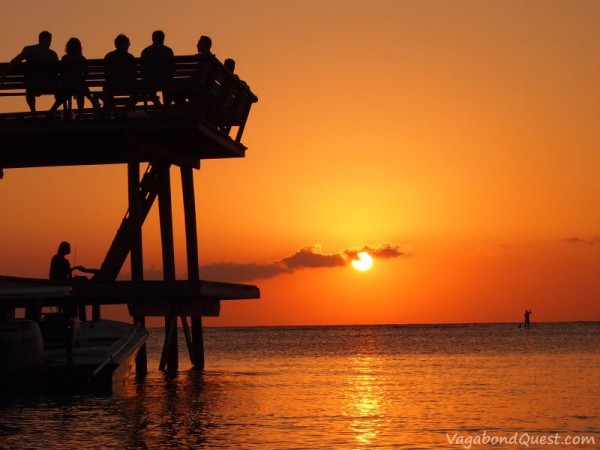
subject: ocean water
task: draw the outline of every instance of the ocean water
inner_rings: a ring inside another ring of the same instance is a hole
[[[379,448],[435,449],[445,448],[600,448],[600,323],[537,323],[527,332],[511,324],[404,326],[210,328],[205,330],[206,368],[201,374],[190,371],[183,338],[180,343],[180,371],[176,377],[168,377],[156,370],[163,336],[161,330],[152,330],[149,345],[149,374],[142,382],[132,378],[112,396],[41,396],[0,401],[0,448],[127,448],[346,449]]]

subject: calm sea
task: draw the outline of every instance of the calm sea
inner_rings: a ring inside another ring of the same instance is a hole
[[[530,331],[520,330],[513,324],[402,326],[215,328],[204,330],[207,367],[202,374],[191,373],[181,340],[181,371],[172,379],[157,371],[162,332],[153,329],[149,343],[150,373],[144,381],[131,380],[114,396],[39,397],[0,402],[0,448],[240,448],[283,449],[424,448],[600,448],[600,323],[535,324]]]

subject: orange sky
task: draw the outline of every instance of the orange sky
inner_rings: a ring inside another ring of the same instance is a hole
[[[235,57],[239,74],[260,98],[252,111],[243,141],[249,148],[246,159],[203,162],[201,171],[195,173],[201,266],[230,261],[241,267],[274,265],[308,246],[320,245],[320,254],[335,255],[350,249],[391,244],[405,255],[376,261],[372,270],[359,273],[350,267],[304,268],[250,282],[261,287],[262,300],[224,303],[221,318],[205,320],[210,325],[328,324],[519,321],[526,306],[534,310],[533,320],[600,320],[600,209],[594,205],[600,189],[599,77],[600,65],[599,1],[341,1],[152,1],[102,2],[64,0],[59,10],[53,2],[14,3],[10,17],[0,30],[0,60],[7,62],[46,28],[54,34],[53,48],[61,55],[67,38],[80,37],[86,57],[101,57],[111,49],[115,35],[124,31],[132,40],[131,52],[138,56],[155,28],[163,29],[176,54],[193,54],[199,34],[213,37],[213,50],[220,59]],[[71,262],[91,266],[100,264],[126,209],[126,167],[103,167],[6,170],[0,185],[0,274],[46,277],[50,258],[61,240],[69,240],[76,249]],[[146,274],[161,270],[157,214],[154,210],[144,230]],[[177,262],[179,276],[185,276],[185,257],[178,171],[173,171]],[[25,110],[24,101],[0,99],[0,111]]]

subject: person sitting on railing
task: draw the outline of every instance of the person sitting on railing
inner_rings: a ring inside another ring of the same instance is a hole
[[[105,80],[103,88],[104,102],[104,106],[108,114],[115,112],[115,95],[129,95],[126,107],[126,112],[133,110],[138,98],[138,94],[136,91],[136,78],[137,78],[135,57],[128,52],[130,45],[130,40],[125,34],[119,34],[115,39],[114,43],[116,49],[108,53],[104,58],[105,64]]]
[[[224,60],[223,65],[227,72],[233,75],[234,80],[247,88],[248,88],[248,85],[235,74],[235,67],[236,63],[234,59],[230,58],[228,58]]]
[[[224,72],[220,78],[220,85],[215,95],[218,108],[217,112],[211,116],[216,122],[217,128],[227,136],[236,121],[235,115],[240,103],[244,97],[244,91],[249,91],[248,85],[235,74],[235,60],[228,58],[223,61]]]
[[[233,83],[243,83],[235,73],[235,60],[231,58],[224,59],[223,65],[225,70],[226,76],[224,76],[221,82],[221,90],[224,96],[221,103],[221,109],[217,117],[217,128],[221,131],[227,134],[231,128],[230,117],[229,117],[232,113],[232,106],[236,99],[234,94],[231,93],[231,88]]]
[[[82,52],[82,45],[78,38],[73,37],[68,40],[65,49],[65,55],[61,58],[60,69],[60,94],[51,111],[54,111],[62,103],[66,114],[70,114],[70,108],[68,104],[73,96],[76,98],[78,110],[78,118],[82,120],[83,114],[84,98],[87,98],[92,104],[95,110],[99,110],[100,105],[97,99],[93,97],[89,88],[86,83],[87,69],[87,61]],[[64,117],[69,119],[69,116]]]
[[[26,91],[26,100],[29,107],[34,116],[36,115],[36,97],[45,94],[49,94],[56,93],[58,81],[57,71],[58,55],[50,47],[52,39],[51,33],[47,31],[42,31],[38,37],[38,44],[27,46],[14,58],[11,61],[2,75],[2,84],[6,75],[16,66],[26,60],[24,75],[24,80]]]
[[[141,73],[145,90],[155,102],[155,106],[160,106],[157,95],[158,90],[162,92],[164,105],[168,106],[171,101],[169,89],[173,75],[175,71],[174,56],[172,49],[164,44],[165,36],[164,31],[157,30],[152,33],[152,44],[144,49],[141,54]]]
[[[225,69],[229,71],[229,72],[233,74],[235,71],[235,60],[231,58],[228,58],[224,60],[223,64]]]

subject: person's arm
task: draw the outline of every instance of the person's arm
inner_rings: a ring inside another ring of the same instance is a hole
[[[24,48],[17,56],[12,59],[0,77],[0,84],[4,83],[5,76],[16,66],[26,59],[26,48]]]
[[[97,274],[100,270],[98,269],[94,269],[86,268],[83,266],[78,265],[80,266],[74,266],[73,270],[78,270],[81,272],[93,274]]]

